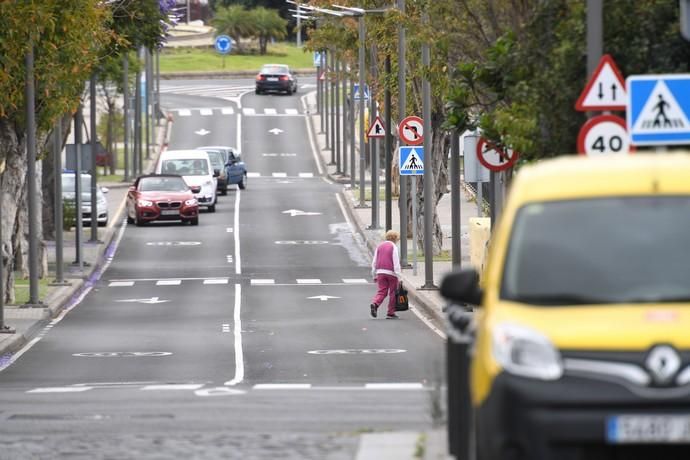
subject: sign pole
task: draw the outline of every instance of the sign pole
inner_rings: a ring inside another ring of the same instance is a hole
[[[433,215],[434,211],[433,206],[434,180],[432,164],[433,160],[431,126],[431,86],[426,72],[422,83],[423,121],[423,140],[425,156],[425,161],[429,166],[424,166],[424,188],[423,192],[424,202],[424,244],[425,266],[425,284],[421,287],[424,289],[438,289],[434,284],[433,275],[433,226],[434,222]],[[425,42],[422,46],[422,67],[428,71],[430,70],[430,44]],[[427,25],[429,20],[427,11],[423,13],[423,22]]]
[[[371,202],[372,208],[370,229],[379,229],[378,217],[379,215],[379,166],[378,143],[378,138],[370,139],[369,145],[371,157],[370,161],[371,171]],[[372,84],[369,92],[370,102],[370,112],[369,119],[373,122],[377,117],[377,105],[374,90],[374,82],[377,77],[376,66],[376,57],[377,49],[374,43],[371,48],[371,74]]]
[[[406,176],[400,176],[400,182],[399,201],[398,201],[400,220],[400,248],[401,266],[405,268],[409,268],[408,257],[408,224],[409,220],[408,211],[408,180]],[[399,98],[398,102],[399,118],[401,121],[406,115],[406,31],[401,22],[398,26],[398,92]],[[403,16],[405,13],[405,0],[397,0],[397,7]],[[398,145],[402,145],[399,141]]]
[[[364,93],[366,68],[365,67],[365,28],[364,15],[360,14],[358,19],[359,33],[359,54],[358,58],[359,62],[359,116],[360,156],[359,166],[360,179],[359,208],[366,208],[365,199],[365,180],[366,158],[365,129],[365,124],[364,120],[365,108]]]

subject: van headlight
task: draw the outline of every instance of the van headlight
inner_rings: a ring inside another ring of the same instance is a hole
[[[544,380],[557,380],[563,375],[563,367],[560,354],[553,345],[548,338],[536,331],[523,326],[503,323],[495,327],[492,338],[494,356],[498,363],[509,373],[520,376]]]

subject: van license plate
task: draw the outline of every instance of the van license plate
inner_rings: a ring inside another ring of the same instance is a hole
[[[642,415],[622,415],[607,417],[606,436],[607,442],[612,444],[637,443],[685,443],[690,442],[690,415],[656,415],[652,416]]]

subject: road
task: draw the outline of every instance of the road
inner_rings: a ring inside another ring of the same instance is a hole
[[[360,432],[426,429],[432,425],[440,403],[439,388],[443,379],[443,340],[412,314],[400,320],[370,319],[367,309],[374,291],[366,249],[344,213],[340,187],[321,176],[311,141],[312,135],[300,96],[314,87],[314,81],[305,80],[296,96],[254,95],[251,80],[162,82],[163,106],[175,116],[169,149],[193,148],[202,145],[239,145],[250,173],[247,190],[232,189],[219,199],[216,213],[202,213],[198,228],[167,223],[136,227],[123,224],[115,256],[99,281],[75,308],[40,334],[41,339],[0,375],[0,406],[5,419],[0,435],[0,458],[209,458],[354,459]]]

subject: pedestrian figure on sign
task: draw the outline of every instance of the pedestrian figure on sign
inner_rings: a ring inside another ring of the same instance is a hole
[[[657,110],[657,114],[655,118],[653,123],[653,127],[661,127],[661,123],[663,119],[663,127],[669,127],[672,125],[670,120],[665,112],[666,108],[669,108],[670,106],[663,98],[662,94],[658,94],[659,102],[653,108]]]
[[[419,169],[419,165],[417,163],[417,157],[413,155],[412,156],[409,163],[409,169]]]
[[[372,262],[372,275],[377,285],[377,291],[370,305],[370,314],[372,318],[377,318],[377,308],[383,303],[384,299],[388,296],[387,319],[397,319],[396,308],[396,292],[401,274],[401,268],[398,248],[396,244],[399,239],[399,232],[392,230],[388,230],[385,235],[385,241],[379,244],[375,252]]]

